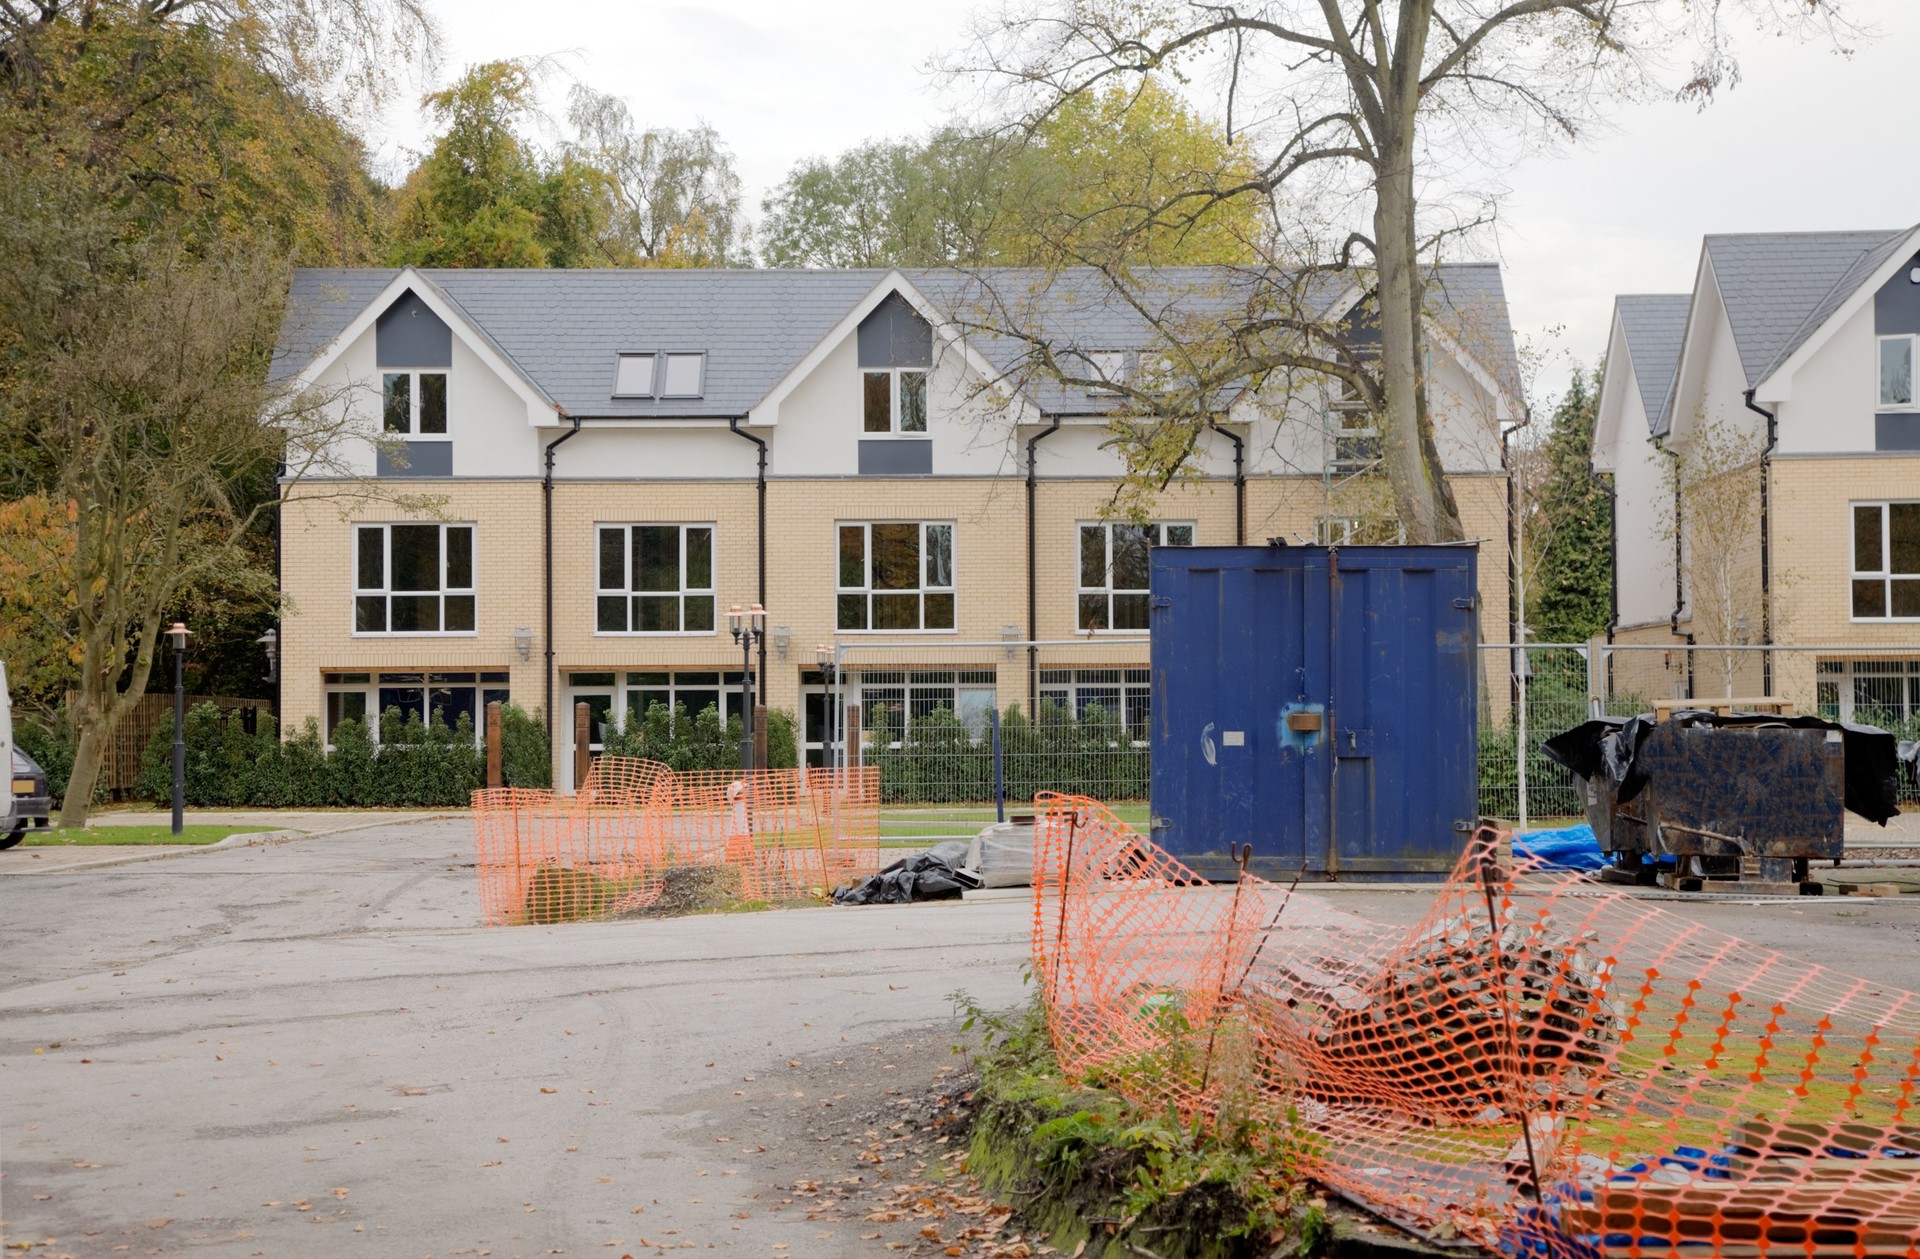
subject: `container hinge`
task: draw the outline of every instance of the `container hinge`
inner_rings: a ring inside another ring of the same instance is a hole
[[[1150,608],[1170,608],[1173,602],[1170,596],[1159,595],[1151,597],[1149,603]]]
[[[1468,596],[1470,597],[1457,598],[1452,601],[1452,606],[1457,609],[1472,611],[1476,607],[1477,601],[1477,596]]]
[[[1170,819],[1156,815],[1150,818],[1150,829],[1156,831],[1170,829],[1172,824]]]

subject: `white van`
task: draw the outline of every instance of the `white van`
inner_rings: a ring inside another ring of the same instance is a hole
[[[4,812],[0,812],[0,834],[11,833],[15,828],[17,806],[12,788],[13,754],[13,728],[10,701],[10,691],[8,687],[4,662],[0,660],[0,765],[7,768],[9,789],[4,793]]]

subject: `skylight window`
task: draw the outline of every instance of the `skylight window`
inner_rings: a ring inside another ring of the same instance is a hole
[[[1124,350],[1087,351],[1083,356],[1086,362],[1087,375],[1112,383],[1112,387],[1096,386],[1089,387],[1087,391],[1092,396],[1114,396],[1121,392],[1119,386],[1125,382],[1127,361],[1127,355]]]
[[[704,353],[670,353],[665,355],[664,378],[660,392],[661,398],[700,398],[703,391]]]
[[[618,356],[614,397],[652,397],[654,393],[655,354],[622,354]]]

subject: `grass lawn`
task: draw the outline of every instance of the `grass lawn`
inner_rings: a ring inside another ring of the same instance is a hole
[[[88,845],[205,845],[215,843],[233,834],[264,829],[258,825],[187,825],[180,836],[173,836],[169,823],[103,826],[88,828],[59,828],[30,831],[21,847],[46,847]]]

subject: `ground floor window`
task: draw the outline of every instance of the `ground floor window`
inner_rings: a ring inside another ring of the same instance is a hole
[[[485,707],[493,702],[509,703],[508,672],[340,672],[323,674],[326,743],[331,748],[335,729],[342,721],[351,720],[366,724],[376,745],[380,740],[381,717],[390,709],[398,710],[402,723],[413,718],[455,729],[462,714],[471,719],[476,743],[485,739]]]
[[[903,737],[908,722],[926,718],[943,708],[952,714],[975,740],[986,735],[996,701],[996,674],[994,670],[918,669],[910,670],[863,670],[850,673],[843,702],[861,706],[861,727],[869,744],[876,742],[897,745]]]
[[[625,730],[630,722],[641,720],[656,702],[671,709],[680,704],[694,717],[709,707],[716,707],[723,722],[742,715],[743,675],[740,671],[680,670],[577,672],[567,674],[569,715],[575,703],[588,703],[592,716],[590,747],[595,753],[603,749],[606,729]],[[563,726],[571,731],[570,716]]]
[[[1817,698],[1820,714],[1830,718],[1891,727],[1920,721],[1920,660],[1885,659],[1825,660],[1818,665]]]
[[[1146,668],[1110,668],[1102,669],[1041,670],[1038,700],[1043,705],[1052,704],[1071,712],[1076,719],[1084,720],[1089,709],[1096,707],[1125,726],[1134,742],[1145,743],[1150,730],[1151,670]]]

